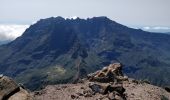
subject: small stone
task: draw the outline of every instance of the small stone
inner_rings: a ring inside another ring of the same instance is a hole
[[[106,98],[106,97],[101,100],[109,100],[109,98]]]
[[[79,88],[82,89],[84,89],[84,87]]]
[[[57,90],[61,90],[62,89],[58,87],[54,88]]]
[[[84,95],[81,93],[76,93],[77,95],[82,96]]]
[[[123,98],[118,95],[115,95],[115,99],[113,100],[123,100]]]
[[[136,94],[132,93],[130,94],[134,96]]]
[[[87,91],[83,91],[84,97],[92,97],[93,94],[94,96],[94,92],[90,90],[85,90]]]
[[[85,97],[93,97],[91,96],[93,95],[88,93],[83,96]]]
[[[73,99],[77,99],[78,97],[79,96],[71,95],[72,100]]]
[[[61,88],[67,88],[67,86],[61,86]]]
[[[108,97],[110,100],[114,100],[115,98],[115,94],[114,93],[110,93],[109,92]]]
[[[35,90],[34,95],[41,95],[42,93],[38,91],[36,91]]]
[[[168,92],[170,93],[170,87],[165,87],[164,89]]]
[[[101,93],[102,91],[101,86],[97,84],[90,84],[89,86],[92,90],[93,92],[97,93]]]

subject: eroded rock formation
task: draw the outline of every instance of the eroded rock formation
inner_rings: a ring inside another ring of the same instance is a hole
[[[0,100],[33,100],[33,99],[29,92],[28,91],[24,89],[13,80],[10,78],[6,76],[0,75]]]
[[[122,70],[122,65],[119,63],[113,63],[115,64],[111,64],[108,66],[103,68],[103,69],[96,72],[88,75],[88,80],[92,83],[89,83],[89,87],[91,88],[94,93],[99,93],[104,95],[108,95],[108,98],[112,100],[126,100],[125,93],[124,95],[125,90],[122,84],[122,81],[128,81],[128,78],[127,77],[123,75]]]

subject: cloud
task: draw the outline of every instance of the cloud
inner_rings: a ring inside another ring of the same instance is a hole
[[[143,29],[147,30],[151,29],[151,27],[143,27]]]
[[[143,30],[153,32],[164,32],[162,33],[166,32],[170,32],[170,27],[159,27],[161,26],[150,27],[146,26],[148,27],[142,27]]]
[[[152,29],[153,30],[170,30],[170,27],[161,27],[157,26],[155,27],[143,27],[143,29],[148,30]]]
[[[63,17],[66,19],[74,19],[74,20],[78,18],[77,16],[70,16],[68,17]]]
[[[153,29],[158,30],[170,30],[170,27],[153,27]]]
[[[5,24],[0,24],[0,41],[4,41],[13,40],[18,37],[22,35],[22,34],[25,30],[25,29],[29,27],[29,25],[17,25],[13,24],[7,25],[8,24],[3,25]]]

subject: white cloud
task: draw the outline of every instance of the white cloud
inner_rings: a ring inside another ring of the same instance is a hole
[[[170,32],[170,27],[159,27],[161,26],[150,27],[146,26],[148,27],[142,27],[143,30],[151,32]]]
[[[143,27],[143,29],[147,30],[151,29],[151,27]]]
[[[170,30],[170,27],[153,27],[153,29],[158,30]]]
[[[79,17],[75,16],[70,17],[73,19],[77,19]]]
[[[0,41],[13,40],[18,37],[22,35],[22,34],[25,30],[25,29],[29,27],[29,25],[21,25],[9,24],[11,25],[5,24],[0,24]]]
[[[74,20],[78,18],[77,16],[70,16],[68,17],[63,17],[66,19],[74,19]]]
[[[170,30],[170,27],[161,27],[157,26],[155,27],[143,27],[143,29],[148,30],[152,29],[153,30]]]

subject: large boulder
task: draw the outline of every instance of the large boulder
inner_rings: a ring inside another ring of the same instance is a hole
[[[122,65],[119,63],[112,63],[114,64],[110,64],[109,66],[103,68],[103,69],[96,72],[88,75],[87,78],[88,76],[89,81],[94,81],[106,83],[111,82],[118,82],[128,80],[128,79],[127,77],[123,75],[122,70]]]
[[[32,96],[29,94],[29,92],[24,89],[13,80],[10,78],[6,76],[0,75],[0,100],[8,100],[6,99],[11,100],[33,100]]]
[[[109,100],[126,100],[124,92],[125,92],[125,89],[122,84],[123,81],[128,81],[128,77],[124,76],[122,72],[122,65],[119,63],[113,63],[108,66],[103,68],[103,69],[91,74],[90,74],[87,76],[89,81],[92,83],[89,84],[89,88],[91,88],[91,90],[95,93],[99,93],[104,95],[108,95]]]

